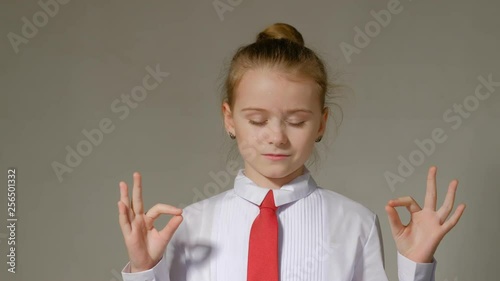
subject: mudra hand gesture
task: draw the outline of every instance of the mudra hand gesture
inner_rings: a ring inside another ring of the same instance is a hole
[[[447,219],[453,208],[458,181],[453,179],[449,185],[447,194],[443,204],[436,212],[436,175],[437,167],[431,166],[428,171],[426,195],[423,210],[413,198],[408,196],[390,200],[385,207],[388,216],[392,234],[396,244],[399,253],[415,262],[422,263],[431,263],[435,252],[439,244],[443,238],[457,223],[463,213],[465,208],[465,204],[460,204],[450,218]],[[403,225],[395,208],[402,206],[406,207],[411,215],[410,221],[407,225]]]
[[[158,203],[145,213],[143,207],[141,176],[139,172],[133,174],[134,183],[133,181],[132,201],[128,196],[128,188],[126,182],[120,182],[120,201],[118,201],[119,217],[119,221],[127,249],[130,261],[131,272],[143,271],[152,268],[161,259],[167,245],[183,219],[182,214],[182,210],[170,205]],[[162,214],[174,215],[163,229],[159,231],[154,227],[154,221]]]

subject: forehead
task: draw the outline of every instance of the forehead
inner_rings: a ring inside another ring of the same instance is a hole
[[[243,108],[252,107],[262,108],[269,111],[278,111],[283,112],[292,109],[299,108],[306,108],[312,110],[319,105],[319,98],[316,85],[313,80],[298,79],[279,71],[268,69],[257,69],[253,70],[248,70],[243,76],[235,91],[236,96],[234,106],[236,111]]]

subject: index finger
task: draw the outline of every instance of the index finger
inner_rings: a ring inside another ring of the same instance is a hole
[[[155,220],[162,214],[178,215],[182,214],[183,210],[171,205],[164,204],[160,203],[157,204],[147,211],[147,216],[154,220]]]
[[[427,185],[425,199],[424,204],[424,208],[435,210],[436,208],[436,177],[437,167],[432,165],[429,169],[427,179]]]

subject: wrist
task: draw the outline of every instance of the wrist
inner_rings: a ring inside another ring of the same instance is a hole
[[[134,266],[131,264],[130,268],[130,272],[132,273],[145,271],[150,269],[153,267],[138,267]]]

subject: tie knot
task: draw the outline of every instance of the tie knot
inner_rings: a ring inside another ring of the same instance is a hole
[[[271,209],[276,212],[277,208],[275,204],[274,198],[272,190],[269,190],[260,206],[260,209],[267,208]]]

